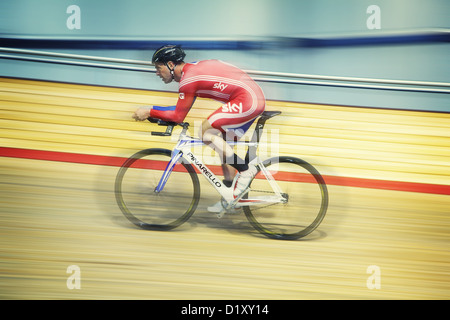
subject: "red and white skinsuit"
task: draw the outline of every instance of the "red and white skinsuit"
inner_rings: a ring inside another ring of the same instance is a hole
[[[218,60],[206,60],[193,63],[187,63],[183,66],[179,89],[179,98],[176,106],[166,107],[154,106],[150,113],[150,117],[178,123],[183,121],[191,108],[197,97],[215,99],[224,104],[209,116],[208,120],[211,126],[225,133],[231,133],[238,139],[246,132],[253,122],[255,118],[263,112],[265,107],[265,97],[260,87],[243,71],[236,67]]]

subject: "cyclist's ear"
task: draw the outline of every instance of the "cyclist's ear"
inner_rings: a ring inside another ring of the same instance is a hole
[[[176,65],[174,62],[170,61],[168,61],[166,65],[168,66],[170,70],[174,70],[174,69]]]

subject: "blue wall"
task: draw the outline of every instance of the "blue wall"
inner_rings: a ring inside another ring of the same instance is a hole
[[[367,16],[366,9],[371,5],[378,5],[381,10],[381,30],[390,30],[438,27],[448,27],[450,4],[448,0],[264,0],[232,0],[222,1],[200,0],[178,0],[164,1],[142,0],[15,0],[0,2],[1,21],[0,32],[8,34],[58,35],[71,36],[80,35],[97,37],[102,36],[184,37],[287,36],[297,35],[360,32],[369,32],[366,25]],[[68,15],[65,10],[72,4],[80,7],[82,17],[80,30],[70,30],[65,26]]]
[[[265,0],[227,1],[193,0],[189,1],[173,0],[169,2],[142,0],[95,0],[17,0],[0,2],[0,31],[5,45],[11,39],[57,39],[52,43],[39,44],[42,50],[145,60],[149,59],[158,41],[175,43],[182,42],[187,45],[188,61],[214,58],[224,60],[246,69],[268,71],[324,75],[443,82],[450,82],[449,37],[433,38],[392,37],[391,33],[399,34],[407,31],[417,35],[421,29],[449,28],[450,1],[446,0],[317,0],[313,1],[283,0]],[[261,83],[268,99],[376,107],[450,111],[449,94],[439,94],[284,84]],[[145,73],[48,64],[0,59],[0,75],[115,86],[177,91],[176,84],[164,85],[154,75]],[[128,45],[126,49],[110,48],[93,45],[87,50],[88,39],[117,40],[144,40],[145,46]],[[369,29],[366,23],[372,14],[365,11],[371,4],[380,7],[380,29]],[[75,12],[66,10],[73,4],[80,8],[80,29],[68,28]],[[256,44],[256,48],[250,49],[245,44]],[[21,42],[26,47],[31,42]],[[61,43],[67,39],[75,41]]]

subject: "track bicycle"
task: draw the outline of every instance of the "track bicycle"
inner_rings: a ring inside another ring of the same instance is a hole
[[[181,126],[182,130],[176,145],[172,150],[160,148],[145,149],[136,153],[126,160],[117,173],[115,184],[115,194],[117,203],[125,217],[138,227],[148,230],[171,230],[186,222],[196,210],[200,197],[199,173],[211,184],[221,197],[222,209],[217,215],[218,219],[231,211],[235,212],[241,208],[252,226],[263,235],[274,239],[293,240],[301,238],[309,234],[319,226],[325,216],[328,205],[328,191],[323,178],[313,166],[305,161],[292,156],[280,156],[262,160],[256,155],[266,120],[282,113],[278,111],[265,111],[259,116],[251,141],[229,141],[230,145],[244,144],[247,149],[246,160],[256,165],[259,171],[247,189],[238,197],[233,196],[234,183],[228,188],[218,176],[220,171],[209,168],[194,151],[192,147],[205,145],[201,139],[192,137],[187,134],[189,122],[176,123],[157,120],[158,125],[167,127],[165,132],[151,132],[156,136],[171,136],[175,126]]]

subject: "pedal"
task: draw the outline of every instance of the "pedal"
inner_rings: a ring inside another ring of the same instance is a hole
[[[226,209],[225,208],[223,209],[218,213],[216,215],[218,219],[222,218],[226,212]]]
[[[227,213],[231,210],[234,210],[236,205],[242,198],[244,196],[250,191],[250,188],[248,188],[245,190],[236,198],[230,203],[226,206],[223,205],[227,203],[222,203],[222,210],[218,213],[216,214],[217,218],[221,218]]]
[[[241,207],[235,208],[237,207],[231,207],[227,209],[222,209],[222,211],[218,213],[216,213],[217,218],[222,218],[225,214],[230,215],[236,215],[241,213],[242,211]]]

